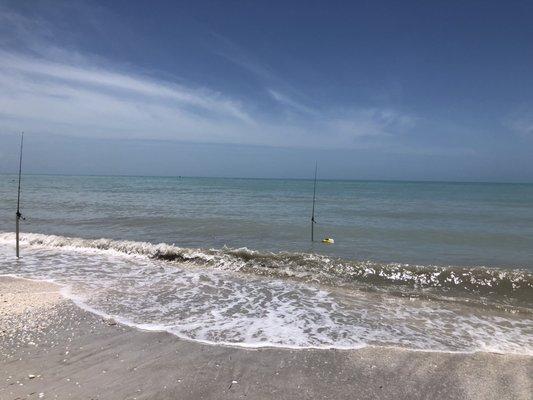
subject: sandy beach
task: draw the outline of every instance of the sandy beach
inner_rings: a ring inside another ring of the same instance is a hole
[[[143,331],[118,324],[82,310],[61,296],[55,284],[3,277],[0,281],[0,381],[0,399],[41,398],[110,399],[392,399],[530,399],[533,392],[533,358],[484,353],[468,354],[434,353],[370,347],[351,351],[325,350],[248,349],[207,345],[181,340],[168,333]]]

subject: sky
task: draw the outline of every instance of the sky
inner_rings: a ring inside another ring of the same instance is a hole
[[[213,176],[297,178],[311,177],[317,159],[322,178],[533,182],[533,1],[524,1],[239,1],[50,1],[0,0],[0,172],[16,172],[20,131],[25,131],[25,172],[32,173]]]

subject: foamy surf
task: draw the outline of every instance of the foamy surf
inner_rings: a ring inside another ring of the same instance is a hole
[[[243,249],[204,250],[180,248],[172,245],[102,239],[95,240],[25,233],[22,237],[24,257],[16,262],[9,255],[14,238],[12,233],[1,233],[0,238],[0,252],[6,256],[0,262],[2,272],[29,278],[52,280],[66,286],[65,294],[87,309],[144,329],[168,331],[180,337],[207,343],[254,347],[271,346],[297,348],[359,348],[367,345],[394,346],[420,350],[445,351],[490,351],[521,354],[533,354],[533,320],[530,313],[513,313],[498,309],[478,307],[454,301],[436,301],[420,296],[401,297],[381,290],[374,291],[341,284],[353,279],[356,264],[309,254],[279,253],[261,253]],[[435,266],[419,274],[415,269],[400,271],[377,264],[361,263],[360,270],[372,269],[357,282],[382,284],[386,282],[406,284],[423,292],[428,288],[443,287],[435,284],[442,281],[460,287],[466,278],[453,269],[455,280]],[[502,286],[495,278],[507,282],[506,296],[521,295],[531,289],[531,277],[525,271],[507,271],[493,270],[469,279],[471,284],[494,289]],[[454,286],[443,286],[447,290]],[[349,279],[342,275],[344,270]]]
[[[28,233],[21,236],[21,241],[31,246],[60,247],[85,251],[93,249],[174,262],[178,263],[183,262],[212,268],[285,278],[290,277],[318,283],[330,283],[341,285],[351,281],[376,285],[391,284],[423,288],[435,288],[459,290],[481,294],[489,293],[494,296],[498,295],[511,299],[531,301],[533,294],[533,275],[523,269],[503,269],[479,267],[427,266],[392,263],[383,264],[367,261],[350,261],[314,254],[281,252],[277,253],[256,251],[245,248],[235,249],[202,249],[184,248],[164,243],[154,244],[146,242],[113,240],[109,239],[88,239]],[[0,233],[0,243],[13,243],[14,233]]]

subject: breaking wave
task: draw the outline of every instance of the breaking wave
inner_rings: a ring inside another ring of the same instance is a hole
[[[353,349],[369,345],[398,347],[428,351],[486,351],[517,354],[533,354],[532,308],[528,305],[532,300],[532,277],[527,271],[449,267],[431,267],[349,261],[302,253],[270,253],[239,249],[201,249],[181,248],[173,245],[103,239],[95,240],[30,233],[21,235],[23,256],[18,262],[10,254],[14,239],[14,233],[0,233],[0,272],[32,279],[47,279],[63,285],[65,295],[87,310],[142,329],[167,331],[179,337],[211,344],[225,344],[248,347],[331,348]],[[478,301],[481,297],[504,299],[495,301],[505,305],[510,301],[522,304],[501,307],[491,302]]]
[[[354,284],[372,289],[396,289],[400,291],[407,289],[410,296],[414,290],[421,292],[434,289],[451,295],[472,294],[503,300],[506,304],[527,307],[533,306],[533,274],[522,269],[504,269],[480,267],[436,266],[425,266],[394,263],[383,264],[370,261],[351,261],[316,254],[281,252],[277,253],[256,251],[245,248],[233,249],[229,248],[215,249],[184,248],[164,243],[156,244],[146,242],[111,240],[113,239],[88,239],[50,235],[28,233],[21,236],[21,242],[31,246],[63,247],[109,251],[167,261],[258,275],[294,279],[336,286],[342,286]],[[14,241],[14,233],[0,233],[0,242],[6,243]]]

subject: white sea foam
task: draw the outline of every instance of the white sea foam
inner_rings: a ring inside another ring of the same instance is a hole
[[[503,270],[482,267],[472,268],[425,266],[414,266],[407,264],[382,264],[370,262],[335,260],[320,255],[304,253],[282,253],[259,252],[245,248],[235,249],[206,249],[184,248],[164,243],[156,244],[145,242],[123,241],[107,239],[87,239],[29,233],[22,235],[22,242],[32,246],[57,247],[80,251],[103,251],[177,262],[190,262],[196,265],[218,269],[245,272],[276,277],[290,277],[311,282],[340,284],[354,282],[376,284],[393,284],[410,285],[416,287],[438,287],[469,292],[497,294],[503,298],[530,303],[533,292],[533,275],[524,270],[511,269]],[[13,241],[13,233],[0,233],[0,243],[9,243]]]
[[[296,348],[359,348],[366,345],[398,346],[421,350],[446,351],[493,351],[506,353],[533,354],[533,320],[527,315],[516,315],[496,310],[486,310],[453,303],[400,298],[381,293],[362,292],[354,289],[339,289],[275,278],[239,273],[239,268],[212,268],[194,261],[220,257],[219,253],[186,248],[172,264],[155,258],[155,254],[176,254],[176,246],[105,240],[89,240],[41,235],[24,235],[22,244],[23,258],[17,261],[11,255],[12,234],[0,234],[0,270],[5,273],[30,278],[51,280],[64,285],[63,293],[86,309],[144,329],[168,331],[180,337],[207,343],[253,347],[272,346]],[[236,261],[228,257],[230,265]]]

